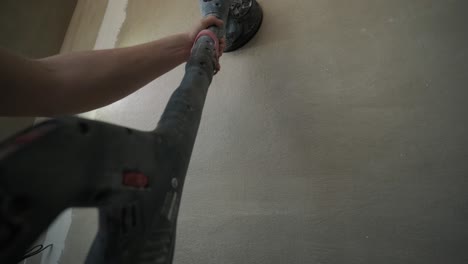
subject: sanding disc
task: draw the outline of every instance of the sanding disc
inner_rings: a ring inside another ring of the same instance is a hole
[[[229,52],[234,51],[242,47],[250,41],[256,34],[261,26],[263,18],[263,12],[259,4],[254,0],[233,0],[230,9],[229,17],[226,26],[226,45],[225,52]]]

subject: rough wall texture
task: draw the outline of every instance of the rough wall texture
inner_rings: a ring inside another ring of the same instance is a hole
[[[223,70],[215,79],[210,90],[188,177],[180,216],[176,258],[177,264],[260,263],[468,263],[468,207],[466,198],[468,167],[468,129],[466,114],[468,57],[467,2],[462,0],[354,0],[302,0],[294,1],[271,0],[261,1],[265,14],[264,26],[255,39],[241,51],[223,56]],[[199,15],[197,1],[157,1],[129,0],[127,16],[116,42],[117,46],[136,44],[186,29]],[[184,70],[180,67],[126,99],[96,112],[98,119],[146,130],[154,128],[170,94],[181,79]],[[87,227],[83,226],[69,236],[84,236]],[[70,256],[84,254],[68,250]]]

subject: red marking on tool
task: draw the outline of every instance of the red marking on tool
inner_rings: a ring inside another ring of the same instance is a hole
[[[32,142],[38,139],[43,136],[49,132],[54,128],[55,128],[55,125],[43,125],[45,126],[40,126],[29,131],[15,138],[14,143],[17,144],[27,144]]]
[[[22,134],[0,146],[0,160],[3,159],[17,151],[22,147],[33,142],[37,140],[49,132],[56,128],[56,124],[46,124],[33,129]]]
[[[42,136],[42,133],[39,133],[35,131],[30,131],[32,132],[22,135],[21,135],[15,139],[15,143],[18,144],[26,144],[31,142],[37,139]]]
[[[147,176],[142,173],[138,172],[125,172],[123,176],[123,185],[130,187],[139,188],[147,188],[149,184],[149,180]]]

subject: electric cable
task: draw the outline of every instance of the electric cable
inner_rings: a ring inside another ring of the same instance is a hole
[[[53,246],[53,244],[48,244],[50,245],[45,246],[41,244],[33,247],[24,254],[24,256],[18,261],[22,261],[38,254],[50,247],[51,249]]]

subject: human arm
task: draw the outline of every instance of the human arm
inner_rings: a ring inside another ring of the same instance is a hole
[[[189,58],[192,45],[198,32],[207,27],[213,25],[221,26],[222,21],[213,17],[208,17],[200,22],[188,33],[178,34],[145,44],[124,48],[73,53],[36,60],[24,58],[0,49],[0,90],[2,94],[0,98],[0,115],[19,116],[50,116],[80,113],[110,104],[130,94],[184,62]]]

